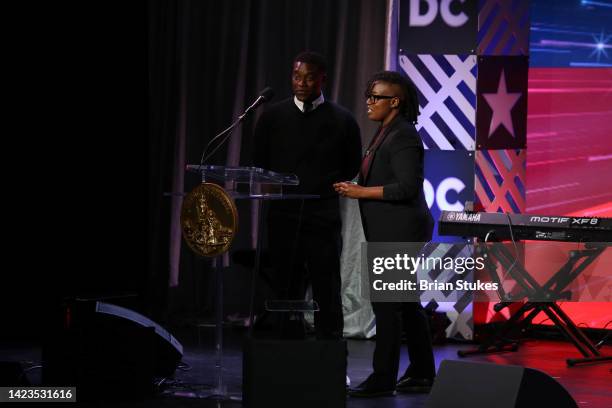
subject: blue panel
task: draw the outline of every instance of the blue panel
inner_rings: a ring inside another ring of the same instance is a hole
[[[433,217],[436,223],[434,231],[433,240],[439,242],[461,242],[462,238],[446,236],[442,237],[437,235],[437,224],[441,211],[450,209],[454,206],[460,206],[463,210],[465,201],[474,201],[474,153],[466,151],[428,150],[425,153],[425,171],[426,197]],[[433,192],[433,196],[427,194],[428,189]]]
[[[579,1],[533,0],[530,3],[531,22],[530,39],[532,51],[530,61],[530,67],[571,67],[573,62],[575,66],[598,66],[586,64],[612,64],[612,50],[608,47],[612,46],[612,4],[609,0],[593,1]],[[599,49],[596,44],[602,44]],[[562,53],[558,50],[567,51]]]

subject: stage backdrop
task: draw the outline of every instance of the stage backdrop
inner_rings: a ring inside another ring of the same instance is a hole
[[[612,118],[612,3],[608,1],[573,1],[531,0],[531,21],[529,83],[529,104],[527,120],[527,141],[529,146],[527,158],[526,212],[537,214],[612,217],[612,140],[610,133]],[[612,320],[612,303],[564,303],[562,307],[580,327],[609,328]],[[534,323],[551,324],[543,315],[535,318]],[[537,264],[537,260],[527,257],[530,269]]]
[[[539,214],[612,216],[612,182],[602,174],[612,174],[612,141],[607,135],[612,113],[612,35],[612,6],[602,2],[561,2],[549,0],[519,1],[468,1],[460,2],[400,0],[396,3],[399,29],[396,43],[387,48],[397,48],[397,61],[389,66],[409,75],[418,87],[422,104],[419,131],[428,149],[425,190],[435,217],[443,209],[459,209],[470,195],[488,211],[524,212]],[[580,326],[603,327],[612,319],[611,304],[563,304]],[[465,152],[474,152],[474,184],[467,183],[463,164]],[[487,307],[474,315],[477,324],[505,318]],[[453,322],[446,335],[470,338],[471,334],[464,324],[457,328]],[[454,316],[472,312],[470,307],[460,311],[448,304],[439,306],[454,320]],[[438,189],[431,180],[450,182],[451,188]],[[450,157],[442,161],[437,155],[446,150]],[[473,322],[467,315],[457,321]],[[528,265],[533,265],[535,259],[527,259]]]
[[[529,8],[526,0],[512,2],[496,0],[451,2],[436,0],[400,0],[397,47],[397,69],[412,79],[419,93],[420,111],[417,128],[426,148],[426,161],[424,190],[434,217],[437,221],[441,210],[463,210],[466,201],[474,201],[488,211],[523,212],[525,207],[525,178]],[[446,330],[446,336],[473,339],[473,316],[476,312],[470,302],[453,302],[449,301],[435,304],[438,311],[445,312],[451,323]],[[433,240],[448,242],[462,241],[457,237],[439,237],[436,232]],[[488,305],[477,304],[487,316]]]

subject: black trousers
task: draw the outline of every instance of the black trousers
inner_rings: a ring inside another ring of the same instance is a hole
[[[427,315],[419,302],[372,302],[373,309],[376,319],[376,343],[373,361],[374,379],[382,387],[394,387],[397,380],[399,365],[402,328],[405,328],[410,364],[404,375],[413,377],[430,378],[435,377],[435,364]]]
[[[341,237],[339,222],[323,225],[311,222],[307,214],[301,218],[297,216],[286,216],[270,213],[268,235],[272,265],[274,270],[273,287],[276,299],[288,299],[303,300],[309,283],[312,285],[313,298],[317,303],[320,310],[314,314],[316,338],[327,339],[341,338],[343,330],[343,317],[340,291],[341,287],[340,267]]]

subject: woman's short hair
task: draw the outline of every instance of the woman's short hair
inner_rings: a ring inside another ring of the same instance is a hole
[[[376,81],[388,82],[387,83],[399,85],[402,95],[398,95],[400,98],[400,113],[413,123],[417,123],[417,117],[419,114],[419,108],[418,97],[415,85],[413,83],[409,78],[395,71],[381,71],[372,75],[366,86],[366,97],[370,92]]]

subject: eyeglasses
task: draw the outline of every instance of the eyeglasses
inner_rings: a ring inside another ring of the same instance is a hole
[[[379,100],[384,99],[391,99],[396,98],[396,96],[380,95],[378,95],[367,93],[365,95],[367,103],[377,103]]]

